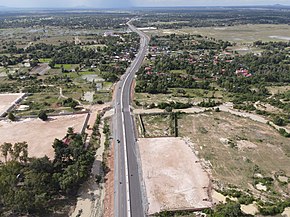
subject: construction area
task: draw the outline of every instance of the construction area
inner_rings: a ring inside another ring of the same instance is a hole
[[[139,142],[143,179],[146,189],[148,209],[148,215],[164,211],[191,210],[197,210],[225,201],[224,195],[211,190],[215,189],[222,193],[231,187],[238,191],[247,192],[246,195],[252,195],[257,198],[274,198],[281,199],[290,195],[290,172],[289,168],[290,162],[290,154],[289,139],[280,135],[275,127],[269,124],[262,117],[239,112],[234,110],[216,112],[212,111],[202,111],[171,114],[158,111],[135,114],[139,138]],[[258,212],[255,204],[242,205],[242,209],[245,213],[252,214]],[[221,110],[227,110],[223,106]]]
[[[211,199],[211,184],[210,179],[207,173],[203,168],[199,160],[187,141],[180,138],[170,137],[166,137],[162,138],[141,138],[138,142],[140,151],[142,167],[143,177],[145,184],[148,202],[148,208],[147,213],[150,215],[163,211],[190,210],[198,210],[212,206]]]
[[[24,141],[28,143],[28,149],[29,157],[42,157],[47,156],[52,160],[54,156],[54,151],[52,145],[55,139],[55,138],[60,139],[64,138],[69,127],[73,128],[75,132],[81,132],[85,124],[86,120],[88,114],[77,114],[75,115],[57,116],[49,117],[49,121],[42,121],[41,119],[31,118],[18,121],[14,122],[8,120],[4,120],[0,121],[0,144],[3,144],[5,142],[13,144],[17,142],[24,142]]]

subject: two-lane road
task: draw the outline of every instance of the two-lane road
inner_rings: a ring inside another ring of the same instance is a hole
[[[132,83],[136,72],[139,70],[146,55],[150,38],[145,34],[133,26],[130,20],[127,24],[132,31],[137,33],[140,37],[140,46],[138,54],[117,85],[117,90],[115,94],[115,113],[113,121],[113,129],[115,141],[115,150],[114,154],[115,158],[114,169],[115,172],[114,177],[114,186],[115,190],[114,201],[114,216],[119,217],[143,217],[145,215],[142,197],[142,192],[140,176],[140,169],[138,165],[138,161],[136,145],[136,140],[134,126],[134,120],[130,110],[131,94]]]

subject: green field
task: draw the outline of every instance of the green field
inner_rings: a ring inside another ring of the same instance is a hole
[[[62,67],[66,70],[71,70],[76,68],[77,66],[78,68],[78,64],[55,64],[55,68],[61,68]]]

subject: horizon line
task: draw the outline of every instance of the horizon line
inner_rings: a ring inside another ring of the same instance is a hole
[[[290,3],[289,5],[283,4],[263,4],[259,5],[255,4],[250,4],[246,5],[213,5],[187,6],[173,6],[175,5],[167,6],[138,6],[118,7],[95,7],[83,5],[78,6],[62,7],[52,7],[54,6],[48,7],[47,6],[41,7],[15,7],[0,5],[0,8],[13,9],[89,9],[94,10],[99,9],[103,10],[104,9],[116,10],[121,9],[129,9],[148,8],[213,8],[232,7],[273,7],[277,6],[284,7],[290,7]]]
[[[122,9],[141,8],[199,8],[218,7],[268,7],[275,6],[286,7],[290,7],[290,3],[289,5],[283,4],[249,4],[245,5],[182,5],[174,6],[176,5],[162,6],[153,6],[155,5],[147,6],[137,6],[117,7],[102,7],[83,5],[79,5],[67,7],[57,7],[49,6],[51,7],[46,6],[42,7],[16,7],[10,6],[0,5],[0,8],[15,9],[75,9],[79,8],[84,9]]]

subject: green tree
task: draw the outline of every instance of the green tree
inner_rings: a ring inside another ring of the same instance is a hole
[[[75,108],[78,104],[78,102],[71,98],[68,98],[64,100],[62,104],[64,105],[62,106],[67,106],[72,108],[75,109]]]
[[[240,208],[240,204],[235,202],[229,202],[226,204],[222,204],[217,206],[215,212],[214,217],[240,217],[245,216],[242,212]]]
[[[28,146],[27,142],[18,142],[13,145],[13,150],[12,148],[11,154],[12,160],[16,161],[19,160],[20,162],[24,162],[26,163],[28,159]]]
[[[50,68],[51,66],[52,70],[55,66],[55,61],[53,60],[51,60],[48,65],[49,65]]]
[[[4,155],[5,161],[6,163],[7,161],[7,157],[9,152],[10,153],[12,149],[12,144],[10,143],[3,143],[1,146],[1,150],[3,157]]]
[[[67,131],[67,134],[70,135],[74,134],[74,128],[73,127],[69,127]]]
[[[172,110],[173,110],[171,106],[167,106],[165,109],[166,112],[172,112]]]
[[[285,126],[286,124],[284,119],[278,116],[275,116],[273,120],[273,123],[279,126]]]
[[[39,118],[44,121],[48,120],[48,116],[46,112],[46,111],[41,110],[38,115],[38,119]]]

